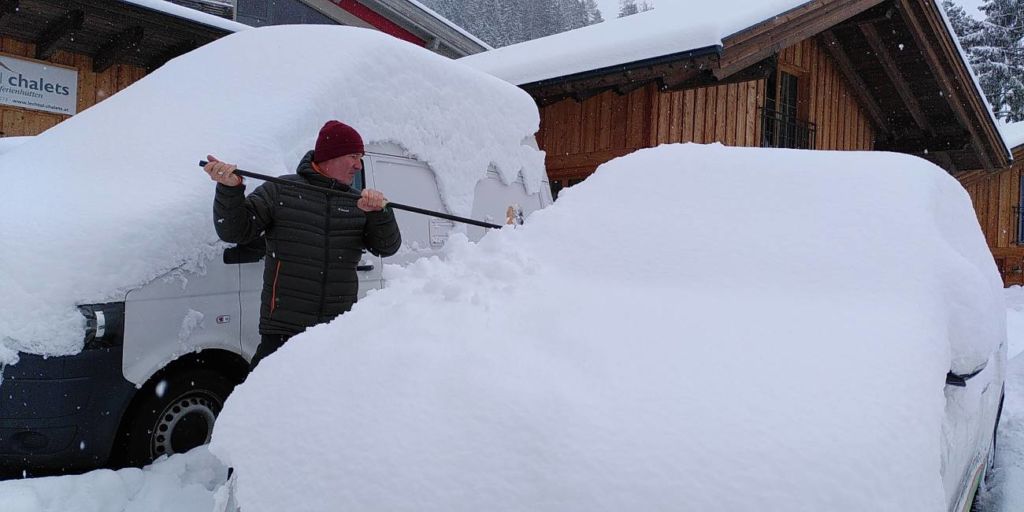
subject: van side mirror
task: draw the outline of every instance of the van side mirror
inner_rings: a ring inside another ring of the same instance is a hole
[[[254,263],[263,259],[266,252],[265,238],[261,237],[245,244],[241,244],[225,249],[223,255],[223,260],[225,264],[231,264]]]
[[[981,373],[987,365],[987,362],[968,374],[956,374],[951,371],[947,373],[946,380],[946,385],[960,387],[967,387],[967,381]]]

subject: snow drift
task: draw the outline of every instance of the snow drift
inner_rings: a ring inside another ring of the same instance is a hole
[[[940,462],[945,373],[975,369],[1007,336],[1000,280],[965,190],[945,172],[921,159],[897,154],[745,149],[687,144],[656,147],[611,161],[580,185],[564,191],[554,206],[534,213],[522,229],[491,232],[477,244],[451,239],[446,257],[387,269],[388,288],[370,295],[345,316],[299,335],[261,365],[230,397],[218,421],[210,451],[238,470],[238,497],[245,512],[285,510],[677,510],[930,511],[947,509]]]
[[[241,31],[179,57],[116,95],[1,155],[0,232],[4,241],[0,267],[0,364],[15,362],[17,350],[55,356],[81,350],[84,322],[74,305],[124,300],[125,293],[179,266],[200,271],[206,258],[219,253],[211,216],[213,185],[196,164],[209,153],[247,169],[275,174],[291,173],[327,119],[340,119],[358,129],[366,142],[395,142],[434,169],[445,203],[453,213],[465,215],[470,211],[475,183],[494,167],[509,182],[522,173],[529,191],[538,191],[543,174],[543,153],[523,143],[535,133],[540,121],[530,96],[502,81],[376,31],[336,26],[282,26]]]

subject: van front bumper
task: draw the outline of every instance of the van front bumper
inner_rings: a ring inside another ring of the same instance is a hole
[[[123,414],[137,388],[123,378],[121,346],[83,351],[77,355],[45,358],[41,356],[22,354],[17,365],[3,367],[0,385],[0,476],[19,474],[23,471],[44,470],[81,469],[98,467],[107,461]]]

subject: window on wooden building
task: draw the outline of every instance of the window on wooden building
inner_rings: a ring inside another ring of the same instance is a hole
[[[584,178],[580,177],[581,178],[569,178],[549,179],[549,183],[551,190],[552,200],[557,199],[560,192],[562,190],[582,182]]]
[[[801,91],[805,86],[797,75],[781,70],[768,76],[766,87],[767,95],[761,117],[762,131],[762,147],[772,147],[806,149],[814,149],[814,141],[815,125],[806,121],[801,115]]]
[[[1013,208],[1016,224],[1016,238],[1015,243],[1018,245],[1024,245],[1024,215],[1022,215],[1022,211],[1024,211],[1024,174],[1019,179],[1019,192],[1020,192],[1017,206]]]

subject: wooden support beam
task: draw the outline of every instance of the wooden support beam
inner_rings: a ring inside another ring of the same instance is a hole
[[[984,149],[981,136],[975,126],[971,121],[962,101],[959,89],[954,85],[955,81],[946,67],[947,59],[940,57],[936,49],[928,40],[924,26],[915,14],[907,0],[897,0],[896,4],[902,17],[913,35],[916,46],[920,49],[926,58],[928,66],[942,90],[944,97],[953,111],[957,119],[969,133],[971,141],[986,169],[990,170],[994,168],[993,163]]]
[[[596,88],[596,87],[584,89],[571,94],[571,97],[576,101],[581,103],[586,100],[590,98],[601,94],[607,91],[612,89],[611,85],[606,87]]]
[[[832,31],[828,30],[819,35],[820,42],[827,50],[832,57],[843,76],[850,85],[853,93],[868,113],[876,128],[881,134],[887,134],[891,131],[888,122],[883,114],[881,109],[869,91],[869,89],[853,65],[846,52]]]
[[[39,37],[35,40],[36,48],[35,58],[39,60],[48,60],[57,49],[60,44],[75,31],[81,29],[84,21],[84,13],[80,10],[71,10],[61,17],[51,22]]]
[[[887,0],[812,0],[801,6],[734,35],[728,37],[723,40],[724,49],[719,65],[715,70],[716,77],[722,79],[790,46],[815,35],[849,18],[876,6]]]
[[[13,15],[18,11],[19,7],[19,0],[0,0],[0,20],[1,22],[6,15]]]
[[[945,151],[930,151],[926,153],[914,153],[914,155],[929,161],[937,165],[945,170],[950,174],[955,174],[959,171],[955,164],[951,154]]]
[[[144,29],[140,26],[133,26],[121,32],[97,51],[93,57],[93,71],[96,73],[102,73],[115,63],[120,58],[131,51],[138,48],[144,36]]]
[[[865,24],[860,26],[861,31],[865,37],[869,45],[882,66],[886,74],[896,89],[898,94],[911,115],[919,127],[927,133],[932,134],[933,130],[921,107],[887,48],[885,46],[876,28],[872,25]]]
[[[653,79],[648,79],[646,80],[634,80],[631,82],[625,84],[621,84],[614,87],[613,90],[620,96],[629,94],[631,92],[644,87],[655,80]]]
[[[148,62],[145,67],[148,72],[152,72],[174,58],[189,52],[195,49],[200,45],[194,40],[190,40],[173,46],[166,51],[158,55]]]
[[[695,68],[689,68],[676,71],[659,78],[659,90],[664,91],[673,91],[685,89],[693,87],[693,83],[703,74],[710,74],[710,70],[706,70]],[[713,77],[708,78],[713,80]]]

